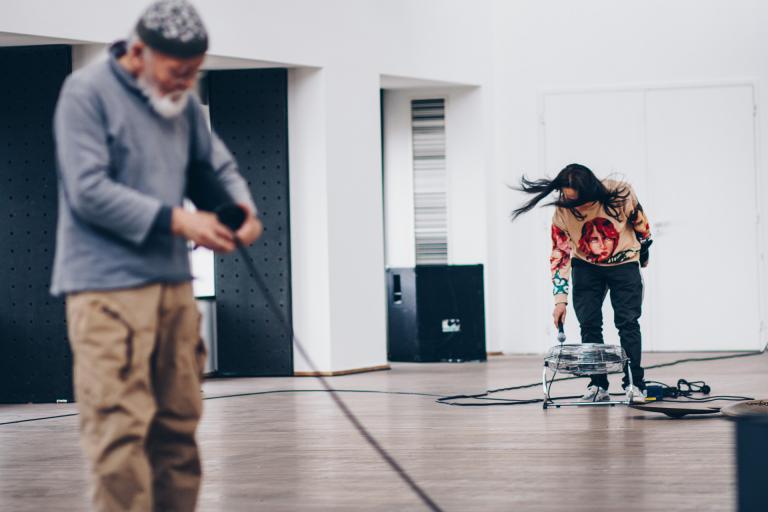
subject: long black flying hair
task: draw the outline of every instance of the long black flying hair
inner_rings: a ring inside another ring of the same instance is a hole
[[[576,208],[587,203],[596,202],[600,203],[607,214],[619,221],[625,203],[630,193],[626,186],[620,186],[615,189],[610,189],[603,184],[588,167],[580,164],[572,163],[562,169],[554,179],[546,179],[530,180],[523,175],[520,185],[516,190],[535,195],[532,199],[512,212],[511,217],[513,221],[522,214],[528,212],[553,192],[558,190],[559,196],[555,201],[545,204],[545,206],[554,206],[568,209],[577,219],[582,220],[586,218]],[[572,188],[578,192],[578,198],[570,201],[563,196],[562,189],[567,187]]]

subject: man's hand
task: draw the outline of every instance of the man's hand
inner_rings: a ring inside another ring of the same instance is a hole
[[[246,205],[239,205],[246,213],[246,220],[237,232],[236,235],[243,245],[247,246],[250,245],[258,239],[263,234],[263,226],[261,222]]]
[[[174,235],[181,236],[193,242],[197,245],[219,252],[231,252],[235,249],[234,236],[231,230],[219,222],[215,214],[203,211],[191,212],[179,207],[172,209],[171,230]]]
[[[561,324],[564,325],[567,312],[567,305],[563,303],[558,303],[555,307],[553,314],[554,324],[557,329]]]

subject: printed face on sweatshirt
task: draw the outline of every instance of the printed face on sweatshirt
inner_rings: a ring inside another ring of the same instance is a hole
[[[613,255],[618,244],[619,238],[619,234],[612,222],[605,218],[601,217],[596,218],[583,224],[581,238],[579,242],[579,249],[592,263],[603,263],[608,261]]]

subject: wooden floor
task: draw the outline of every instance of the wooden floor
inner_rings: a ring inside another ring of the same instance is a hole
[[[344,399],[396,458],[446,511],[734,511],[735,487],[733,424],[719,416],[675,420],[623,408],[567,408],[543,411],[540,404],[508,407],[464,408],[437,405],[430,396],[346,393]],[[317,381],[306,378],[211,380],[205,383],[205,415],[199,431],[206,474],[199,509],[203,511],[416,511],[425,509],[354,431],[326,394],[309,392],[225,397],[221,396],[284,389],[318,389]],[[9,424],[5,422],[74,413],[74,405],[0,405],[0,444],[0,511],[88,511],[86,469],[78,445],[76,416]],[[541,356],[493,357],[486,364],[394,364],[391,371],[331,378],[336,388],[445,394],[468,393],[534,381],[540,377]],[[760,356],[722,361],[690,363],[648,372],[648,379],[674,382],[679,378],[707,380],[715,393],[768,397],[768,353]],[[646,364],[711,354],[647,354]],[[569,394],[582,390],[584,381],[555,383],[553,394]],[[519,398],[540,396],[539,388],[498,396]],[[612,378],[613,391],[619,388],[617,378]]]

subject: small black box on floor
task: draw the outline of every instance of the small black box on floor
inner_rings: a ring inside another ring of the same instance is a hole
[[[424,265],[413,268],[393,268],[387,270],[388,302],[388,357],[390,361],[417,362],[462,361],[486,361],[483,269],[483,265]]]

